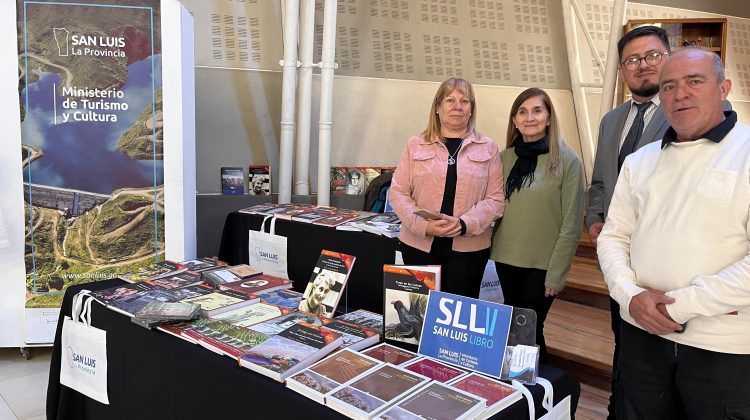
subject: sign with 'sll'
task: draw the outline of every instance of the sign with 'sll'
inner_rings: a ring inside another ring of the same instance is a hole
[[[500,377],[512,316],[512,307],[437,291],[430,291],[428,304],[418,353],[467,369]]]

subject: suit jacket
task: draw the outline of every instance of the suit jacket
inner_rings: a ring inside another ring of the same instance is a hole
[[[588,210],[586,223],[589,227],[594,223],[605,221],[618,176],[618,160],[620,141],[624,125],[631,107],[631,101],[627,101],[604,115],[600,123],[597,148],[591,186],[588,193]],[[636,150],[654,141],[660,140],[669,126],[660,105],[650,120],[636,146]]]

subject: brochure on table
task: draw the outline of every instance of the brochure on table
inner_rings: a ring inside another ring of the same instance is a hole
[[[437,291],[430,291],[427,309],[418,352],[423,355],[432,357],[438,360],[495,377],[501,377],[508,339],[512,320],[513,307]]]

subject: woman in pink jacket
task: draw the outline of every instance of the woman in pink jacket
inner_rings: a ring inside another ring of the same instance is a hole
[[[390,191],[391,204],[402,222],[400,238],[404,264],[415,265],[437,264],[442,266],[441,290],[469,297],[478,297],[481,280],[490,251],[491,235],[490,223],[502,216],[504,206],[503,173],[497,145],[490,139],[479,134],[475,129],[476,103],[472,86],[467,80],[451,78],[441,84],[433,100],[426,129],[408,141],[392,180]],[[419,208],[443,215],[440,219],[430,220],[414,214]]]

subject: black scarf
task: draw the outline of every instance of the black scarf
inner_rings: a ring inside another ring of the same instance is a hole
[[[518,135],[513,144],[515,153],[518,157],[510,172],[506,184],[505,195],[508,200],[514,191],[518,191],[522,188],[530,186],[534,179],[534,174],[537,164],[537,157],[541,154],[545,154],[549,152],[546,136],[539,140],[532,142],[524,142],[522,136]]]

